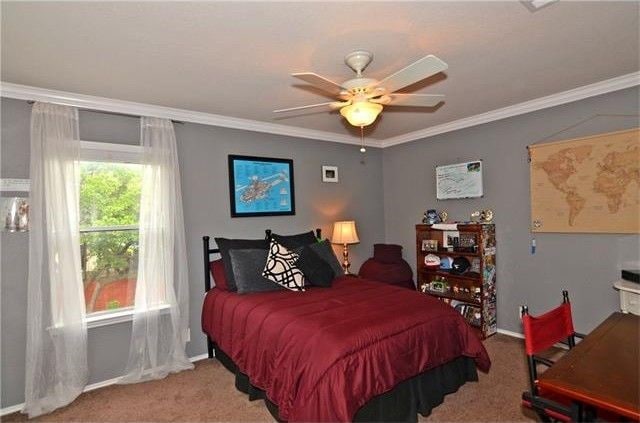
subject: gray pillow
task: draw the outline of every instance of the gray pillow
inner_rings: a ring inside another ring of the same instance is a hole
[[[323,241],[312,244],[308,246],[312,250],[317,254],[326,262],[330,265],[336,277],[343,276],[344,274],[344,269],[335,255],[333,250],[329,241],[325,239]]]
[[[233,269],[230,260],[229,251],[236,249],[262,249],[267,250],[269,246],[269,241],[262,239],[251,239],[247,240],[243,239],[229,239],[216,237],[215,240],[221,255],[223,262],[225,274],[229,291],[237,291]]]
[[[262,273],[267,260],[268,250],[260,249],[235,249],[229,250],[229,254],[238,294],[283,290],[284,288],[273,282],[263,277]]]

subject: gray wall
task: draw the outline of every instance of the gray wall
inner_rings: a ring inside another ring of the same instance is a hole
[[[573,300],[576,325],[579,330],[588,331],[617,307],[617,294],[611,287],[622,266],[637,263],[640,252],[637,236],[539,234],[537,255],[529,255],[529,196],[526,146],[596,114],[638,114],[638,89],[629,89],[575,103],[450,133],[382,150],[370,148],[362,164],[358,147],[191,124],[175,125],[179,148],[191,289],[190,314],[192,341],[186,346],[190,357],[207,351],[200,330],[200,310],[202,299],[201,236],[205,234],[235,237],[261,237],[265,228],[291,234],[320,226],[327,236],[334,220],[355,218],[362,243],[350,249],[354,270],[370,255],[373,243],[386,241],[403,245],[405,258],[415,267],[414,224],[419,222],[426,208],[448,209],[452,219],[465,220],[474,209],[493,208],[496,213],[498,252],[498,324],[500,328],[521,332],[516,305],[527,302],[534,312],[553,306],[559,299],[561,288],[569,288]],[[297,216],[282,217],[230,219],[229,215],[227,169],[227,154],[242,154],[293,158],[295,165]],[[2,233],[1,306],[1,407],[23,402],[28,235]],[[22,101],[2,99],[1,177],[28,178],[30,105]],[[120,376],[127,358],[130,324],[124,323],[89,330],[90,383]],[[434,166],[476,159],[484,159],[485,195],[483,199],[435,201]],[[81,138],[85,140],[136,143],[139,137],[138,119],[83,112],[80,119]],[[599,117],[562,134],[561,139],[638,126],[638,119]],[[340,170],[340,184],[322,184],[320,173],[321,164],[338,165]]]
[[[350,248],[353,268],[357,270],[364,259],[371,255],[373,243],[383,242],[382,154],[379,149],[369,148],[363,162],[357,146],[293,138],[191,124],[176,124],[176,132],[180,161],[190,277],[190,314],[191,340],[187,346],[188,356],[194,356],[206,353],[206,344],[200,330],[200,311],[203,293],[201,239],[202,235],[258,238],[263,237],[266,227],[281,233],[295,233],[321,227],[325,236],[330,236],[332,221],[352,218],[356,221],[361,243]],[[23,402],[27,295],[28,235],[2,233],[1,304],[1,406],[5,407]],[[246,154],[294,159],[296,216],[230,219],[227,170],[227,154]],[[29,178],[29,123],[31,106],[23,101],[2,99],[1,177]],[[90,384],[120,376],[127,358],[130,333],[130,322],[89,329],[89,350]],[[80,134],[82,140],[130,143],[137,143],[139,136],[139,119],[95,113],[80,112]],[[321,183],[322,164],[339,166],[340,183]]]
[[[640,249],[638,235],[584,234],[537,234],[537,254],[530,255],[530,231],[529,173],[526,146],[593,116],[601,114],[632,114],[636,117],[597,117],[553,138],[564,139],[629,128],[638,126],[638,88],[633,88],[561,106],[445,134],[385,149],[383,153],[385,225],[385,241],[404,245],[405,256],[415,257],[415,241],[414,224],[419,223],[425,210],[431,208],[448,211],[451,220],[468,220],[472,210],[491,208],[496,212],[498,328],[521,332],[518,310],[518,304],[528,304],[533,313],[552,307],[560,301],[562,288],[568,289],[573,302],[574,320],[579,331],[588,332],[609,314],[618,309],[618,293],[611,287],[624,265],[639,268]],[[482,159],[484,170],[484,198],[478,199],[436,201],[435,166],[473,160]],[[415,270],[415,258],[411,263]]]

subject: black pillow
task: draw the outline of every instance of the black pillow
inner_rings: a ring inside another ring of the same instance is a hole
[[[277,242],[282,245],[286,248],[290,250],[294,250],[301,247],[318,242],[313,231],[309,231],[309,232],[292,235],[286,235],[272,234],[272,238]]]
[[[306,280],[310,285],[324,287],[331,287],[335,274],[331,266],[308,246],[304,246],[301,251],[296,265],[303,273]]]
[[[219,250],[224,266],[225,274],[229,291],[237,291],[237,287],[235,280],[231,261],[229,251],[233,249],[263,249],[267,250],[269,245],[269,241],[264,239],[236,239],[214,238]]]
[[[330,265],[336,277],[344,275],[344,270],[341,265],[334,252],[329,241],[325,239],[326,240],[309,245],[309,249],[310,248],[326,262]]]
[[[268,254],[268,250],[260,249],[231,249],[229,253],[238,293],[241,294],[256,292],[265,292],[285,289],[273,282],[263,277],[262,273],[266,263]]]

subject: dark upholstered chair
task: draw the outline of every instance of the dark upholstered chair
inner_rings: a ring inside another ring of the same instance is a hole
[[[374,255],[363,263],[359,271],[359,276],[365,278],[397,286],[405,287],[409,289],[415,289],[412,270],[408,263],[402,257],[402,246],[391,244],[374,244]]]

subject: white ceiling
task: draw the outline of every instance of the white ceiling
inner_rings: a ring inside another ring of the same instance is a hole
[[[364,75],[379,79],[428,54],[435,54],[449,64],[447,72],[409,87],[402,92],[446,94],[446,102],[434,111],[411,108],[386,108],[376,124],[369,128],[367,137],[385,139],[630,73],[639,71],[639,2],[558,2],[533,13],[518,2],[197,2],[60,2],[20,2],[2,2],[2,81],[40,87],[332,132],[340,135],[357,134],[336,112],[312,111],[284,116],[272,114],[273,109],[330,101],[327,97],[289,76],[290,72],[313,71],[340,83],[354,75],[343,63],[343,55],[357,48],[373,51],[374,59]]]

